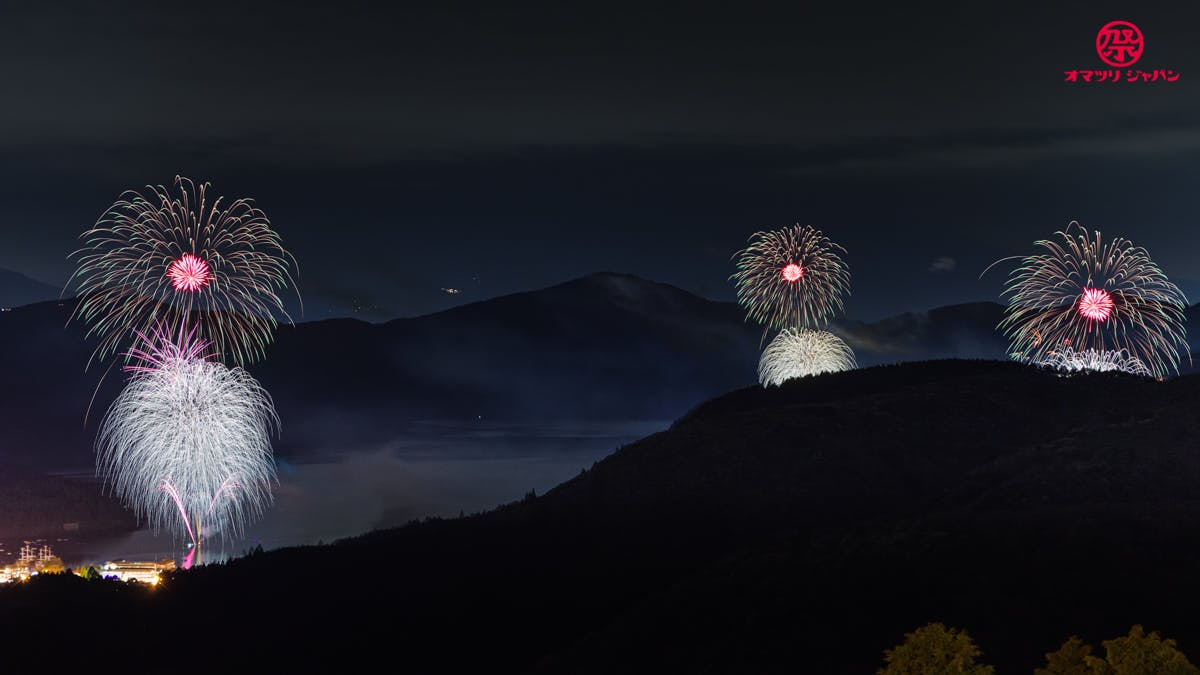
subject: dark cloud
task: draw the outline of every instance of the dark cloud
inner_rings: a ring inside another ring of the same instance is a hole
[[[1075,219],[1124,234],[1151,248],[1168,271],[1200,277],[1189,250],[1191,220],[1200,203],[1189,178],[1200,151],[1195,8],[1128,8],[928,6],[690,3],[629,5],[339,3],[336,8],[290,4],[217,2],[200,5],[148,3],[5,8],[0,24],[0,265],[56,285],[65,281],[75,238],[124,188],[169,181],[177,172],[211,180],[224,195],[257,197],[301,262],[301,282],[316,317],[371,306],[376,317],[415,314],[602,270],[629,271],[728,300],[729,256],[753,230],[800,221],[818,225],[846,246],[855,279],[849,311],[865,318],[996,295],[988,284],[950,287],[910,273],[941,250],[955,250],[959,269],[980,269]],[[1098,66],[1093,36],[1115,12],[1143,27],[1146,66],[1171,67],[1184,75],[1171,85],[1084,87],[1061,82],[1063,69]]]

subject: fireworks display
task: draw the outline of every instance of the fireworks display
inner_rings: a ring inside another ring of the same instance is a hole
[[[829,372],[837,372],[854,369],[856,365],[854,353],[846,343],[830,332],[804,329],[785,329],[776,336],[761,355],[758,370],[761,386],[777,386],[788,380]]]
[[[999,326],[1011,341],[1010,353],[1038,364],[1052,359],[1054,353],[1071,349],[1075,353],[1123,353],[1138,360],[1153,376],[1162,377],[1178,369],[1181,350],[1187,351],[1183,322],[1187,301],[1178,287],[1170,281],[1145,250],[1120,237],[1104,243],[1099,232],[1089,232],[1073,221],[1065,231],[1056,232],[1056,238],[1034,242],[1046,252],[1022,258],[1020,266],[1011,273],[1004,293],[1010,297],[1005,317]]]
[[[172,335],[163,329],[138,337],[144,346],[130,351],[129,381],[102,421],[97,441],[97,468],[113,491],[154,528],[186,533],[193,543],[194,562],[205,532],[239,535],[248,522],[257,518],[271,501],[271,487],[276,479],[270,436],[278,430],[278,419],[269,394],[247,372],[205,358],[206,343],[191,334]]]
[[[747,247],[735,254],[737,271],[731,278],[736,284],[738,301],[746,309],[748,318],[775,330],[791,328],[819,328],[825,325],[833,315],[843,309],[843,295],[849,293],[849,272],[840,255],[844,250],[811,226],[797,226],[766,232],[757,232],[750,237]]]
[[[171,189],[149,186],[146,194],[127,190],[82,237],[86,245],[72,255],[79,263],[70,283],[76,285],[79,301],[74,317],[89,323],[89,334],[101,338],[96,352],[101,359],[118,352],[135,331],[146,333],[161,323],[170,334],[180,334],[186,326],[195,326],[201,339],[211,342],[217,355],[242,365],[258,360],[273,336],[278,317],[288,318],[278,293],[293,283],[290,269],[295,263],[264,214],[247,198],[223,204],[221,198],[209,199],[209,185],[177,176]]]
[[[1142,360],[1128,354],[1125,350],[1115,351],[1083,350],[1078,352],[1069,348],[1050,353],[1043,359],[1036,363],[1041,366],[1048,367],[1065,372],[1119,372],[1148,377],[1153,374]]]

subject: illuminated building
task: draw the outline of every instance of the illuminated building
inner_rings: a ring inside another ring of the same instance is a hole
[[[157,562],[133,561],[120,560],[107,562],[98,570],[103,577],[126,581],[135,580],[144,583],[157,584],[161,572],[174,570],[176,566],[173,559],[165,559]]]

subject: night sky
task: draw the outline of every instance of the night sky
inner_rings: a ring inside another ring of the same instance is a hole
[[[1157,11],[1138,3],[1082,3],[1057,9],[996,3],[981,7],[806,2],[603,4],[330,3],[315,9],[293,3],[109,3],[66,8],[7,3],[0,16],[0,265],[57,286],[66,282],[76,238],[124,189],[169,182],[178,173],[212,182],[220,195],[256,197],[300,263],[300,281],[310,319],[354,311],[371,320],[413,315],[606,270],[630,272],[717,299],[733,299],[730,256],[754,230],[810,222],[847,247],[853,279],[849,315],[865,319],[998,295],[1003,275],[976,278],[996,257],[1019,254],[1072,219],[1144,245],[1187,291],[1200,276],[1196,230],[1200,197],[1200,9],[1177,4]],[[1064,70],[1104,68],[1093,45],[1099,27],[1114,19],[1131,20],[1146,34],[1145,54],[1135,68],[1175,70],[1182,76],[1175,83],[1064,83]]]

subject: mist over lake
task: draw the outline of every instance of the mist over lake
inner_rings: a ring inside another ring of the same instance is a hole
[[[520,499],[531,490],[539,494],[576,475],[623,445],[668,427],[669,421],[628,421],[537,424],[496,423],[480,419],[468,424],[430,421],[411,424],[405,434],[386,443],[330,450],[313,459],[301,462],[280,461],[275,505],[239,540],[212,539],[205,553],[215,558],[235,556],[260,544],[265,549],[329,542],[366,531],[402,525],[412,520],[470,514]],[[62,542],[69,565],[119,559],[157,559],[182,556],[186,542],[143,529],[122,537]]]

